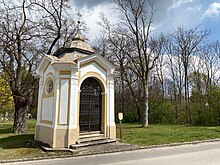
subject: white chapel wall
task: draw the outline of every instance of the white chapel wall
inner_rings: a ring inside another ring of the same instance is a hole
[[[54,97],[49,97],[47,98],[43,98],[42,107],[42,120],[48,121],[52,121],[52,115],[53,109]]]
[[[69,105],[69,79],[61,79],[60,84],[60,96],[59,111],[59,124],[67,124],[67,120]]]
[[[101,78],[105,81],[106,81],[106,71],[97,64],[97,63],[94,62],[88,65],[82,66],[80,70],[80,74],[81,78],[88,73],[95,73],[99,74]]]
[[[42,97],[42,103],[41,101],[42,106],[40,107],[42,107],[41,114],[41,120],[44,121],[48,121],[52,122],[53,120],[54,101],[54,95],[55,94],[51,95],[48,96],[45,91],[46,89],[46,84],[48,79],[51,78],[49,79],[53,80],[53,84],[54,84],[54,76],[55,72],[53,68],[52,68],[50,64],[46,70],[45,70],[43,78],[44,82],[43,80]],[[54,90],[55,86],[53,85],[53,92],[54,94]]]

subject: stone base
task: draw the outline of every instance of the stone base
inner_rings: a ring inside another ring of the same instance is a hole
[[[111,139],[116,140],[116,125],[114,126],[107,126],[107,137],[109,137]]]
[[[36,125],[36,127],[35,140],[40,141],[44,143],[50,144],[49,145],[50,147],[55,148],[69,148],[70,144],[75,144],[79,137],[78,130],[79,129],[69,129],[69,130],[64,128],[64,129],[59,128],[55,129],[49,127],[38,125]]]
[[[46,143],[50,145],[52,148],[53,144],[53,133],[54,129],[53,128],[39,125],[36,125],[36,127],[35,140],[40,141],[44,143]]]
[[[76,127],[75,129],[59,128],[55,129],[53,128],[40,125],[36,125],[35,141],[36,140],[45,143],[49,144],[50,147],[55,148],[69,148],[71,144],[76,144],[76,141],[79,140],[79,131]],[[116,127],[115,125],[113,126],[107,126],[106,131],[106,137],[107,137],[113,140],[116,140]]]

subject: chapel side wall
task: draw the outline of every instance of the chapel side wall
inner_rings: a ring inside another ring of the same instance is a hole
[[[75,144],[76,142],[79,138],[78,118],[79,104],[79,93],[78,89],[79,77],[79,73],[77,68],[71,68],[70,83],[70,92],[71,90],[69,97],[70,97],[69,114],[68,134],[68,146],[72,144]]]
[[[58,70],[56,73],[55,80],[56,78],[56,91],[57,95],[56,100],[56,114],[54,118],[55,123],[54,124],[54,129],[53,148],[59,148],[68,147],[68,127],[69,121],[70,99],[70,76],[69,72],[65,73],[65,74],[61,72],[63,71]]]
[[[40,76],[39,84],[38,95],[38,101],[37,114],[37,118],[35,131],[35,135],[34,139],[38,141],[39,141],[39,137],[40,133],[39,131],[40,127],[39,125],[40,125],[41,108],[42,97],[43,83],[44,79],[43,81],[43,76]]]
[[[48,95],[45,91],[45,86],[48,79],[52,79],[54,85],[54,76],[55,72],[53,68],[50,66],[48,66],[45,71],[41,78],[40,76],[39,88],[38,105],[37,120],[35,134],[35,139],[42,142],[47,143],[51,146],[53,145],[53,141],[54,131],[53,127],[54,119],[53,121],[55,107],[54,104],[55,104],[54,95],[54,90]]]
[[[52,127],[40,125],[36,125],[36,129],[38,133],[38,138],[37,140],[47,144],[52,147],[53,145],[53,135],[54,129]]]
[[[61,67],[60,66],[59,70],[56,70],[56,83],[57,91],[56,89],[57,94],[56,101],[57,99],[56,110],[56,114],[54,119],[55,121],[54,130],[53,147],[56,148],[61,148],[65,147],[68,148],[71,144],[75,144],[78,139],[77,117],[78,106],[78,73],[76,68],[71,68],[71,70],[66,70]]]

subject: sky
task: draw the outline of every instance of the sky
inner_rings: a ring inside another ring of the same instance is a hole
[[[153,28],[155,32],[169,32],[174,30],[177,26],[181,25],[187,28],[191,28],[197,26],[199,26],[201,30],[206,29],[210,30],[211,34],[208,39],[209,41],[218,40],[220,41],[220,0],[157,0],[155,6],[157,10],[155,17]],[[96,37],[100,35],[100,28],[98,24],[97,24],[100,20],[99,14],[103,12],[112,23],[117,22],[118,16],[114,10],[112,4],[107,0],[71,0],[74,6],[74,11],[82,13],[82,20],[85,21],[88,27],[88,32],[86,36],[91,44],[91,45],[95,46],[96,42]]]

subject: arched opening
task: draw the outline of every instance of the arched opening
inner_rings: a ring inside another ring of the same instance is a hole
[[[79,125],[80,133],[87,132],[101,131],[102,119],[102,90],[101,86],[97,80],[95,78],[89,77],[90,78],[86,78],[81,85],[80,91],[81,89],[80,96],[80,104],[79,121]]]

